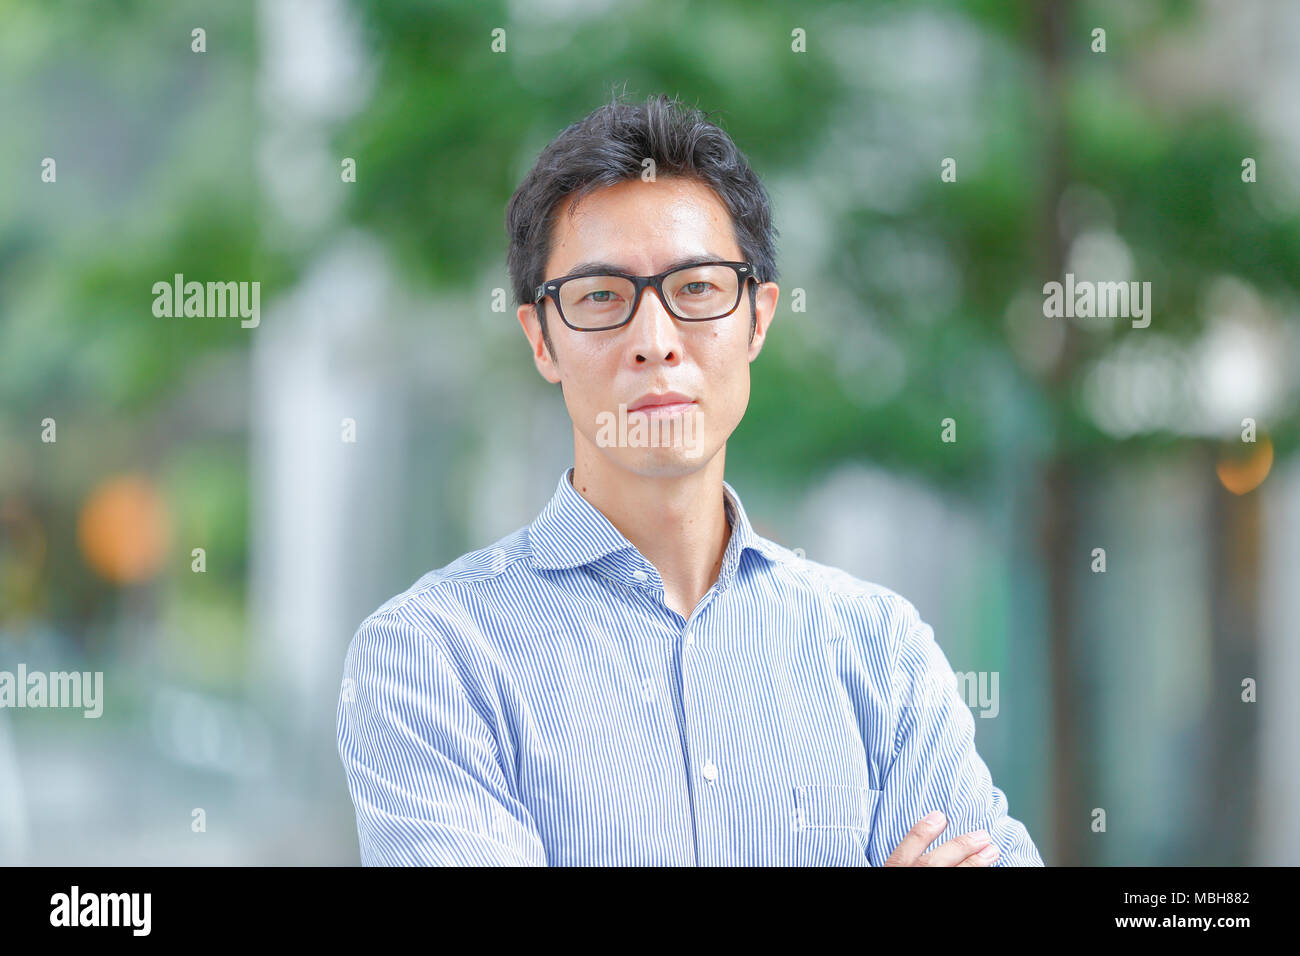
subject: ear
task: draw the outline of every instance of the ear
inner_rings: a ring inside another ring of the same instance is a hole
[[[546,346],[545,339],[542,333],[541,322],[536,306],[532,304],[520,305],[517,311],[518,319],[529,342],[535,365],[544,379],[553,384],[558,384],[561,379],[555,362]]]
[[[776,305],[779,298],[779,286],[771,281],[759,285],[755,294],[754,312],[756,317],[754,335],[748,346],[748,358],[751,363],[757,358],[763,346],[767,332],[775,316]]]

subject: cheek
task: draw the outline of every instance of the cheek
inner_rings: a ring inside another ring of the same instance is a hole
[[[617,369],[617,355],[613,350],[594,347],[588,344],[570,342],[563,352],[560,366],[561,386],[566,404],[576,422],[580,418],[591,418],[610,403],[610,391]]]
[[[713,359],[705,369],[705,380],[709,383],[718,411],[730,416],[738,416],[743,413],[748,403],[750,387],[750,371],[747,346],[744,340],[729,339],[724,342],[715,343],[720,346],[713,354]]]

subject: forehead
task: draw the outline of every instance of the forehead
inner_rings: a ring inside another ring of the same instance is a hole
[[[650,182],[634,179],[594,190],[575,204],[569,196],[558,205],[546,271],[548,277],[562,274],[580,262],[599,260],[622,266],[622,270],[646,275],[660,271],[664,264],[691,255],[710,255],[730,261],[741,258],[730,213],[711,187],[693,180],[669,176]]]

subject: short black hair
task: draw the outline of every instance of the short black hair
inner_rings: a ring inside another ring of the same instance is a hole
[[[700,111],[662,93],[648,98],[643,105],[624,102],[618,96],[561,132],[542,152],[511,198],[506,209],[506,227],[509,239],[507,265],[517,306],[534,302],[535,288],[543,282],[558,208],[564,198],[573,196],[573,205],[593,190],[642,177],[646,158],[654,161],[655,174],[692,178],[712,188],[729,211],[742,257],[754,266],[757,282],[776,282],[775,243],[777,232],[772,223],[770,200],[765,188],[729,135]],[[539,311],[546,348],[554,355],[543,309]],[[755,287],[751,284],[751,340],[755,329]]]

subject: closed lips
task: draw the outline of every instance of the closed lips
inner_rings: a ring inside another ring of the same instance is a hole
[[[629,407],[628,411],[645,410],[657,407],[665,407],[694,404],[694,400],[679,393],[669,392],[665,393],[644,395],[639,398]]]

